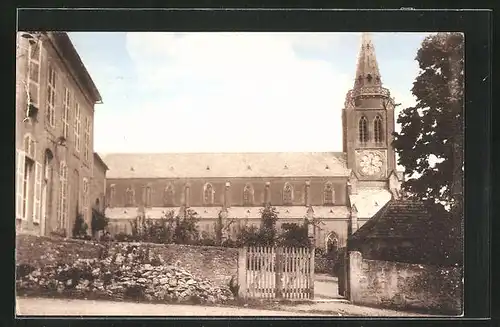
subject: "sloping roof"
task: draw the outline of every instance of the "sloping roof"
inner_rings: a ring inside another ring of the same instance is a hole
[[[350,172],[346,165],[344,153],[326,152],[265,152],[261,153],[157,153],[101,154],[109,168],[107,178],[182,178],[227,177],[279,177],[328,176],[348,176]]]
[[[314,216],[318,218],[328,219],[339,218],[345,218],[349,217],[349,211],[347,207],[343,206],[335,206],[329,207],[313,206]],[[230,207],[228,210],[228,218],[247,219],[260,219],[262,207]],[[278,212],[279,219],[288,219],[305,218],[307,211],[307,207],[303,206],[282,206],[275,207]],[[137,217],[137,208],[106,208],[106,217],[113,219],[132,219]],[[202,219],[210,219],[217,218],[222,207],[191,207],[198,215]],[[169,208],[145,208],[145,214],[147,218],[161,218],[167,212],[172,210],[177,213],[181,207],[171,207]]]
[[[105,169],[105,170],[109,170],[109,168],[103,160],[99,155],[98,153],[94,152],[94,160],[101,164]]]
[[[405,238],[407,239],[420,238],[428,232],[431,227],[431,218],[428,209],[424,203],[418,201],[406,200],[391,200],[373,217],[362,226],[357,232],[352,235],[352,240],[362,241],[363,239],[376,238]]]
[[[357,194],[352,194],[349,196],[350,204],[355,206],[357,210],[357,217],[363,219],[367,219],[372,217],[383,208],[386,203],[391,200],[392,196],[390,192],[386,189],[382,188],[368,187],[357,187]]]
[[[76,77],[86,90],[92,98],[91,98],[94,103],[98,103],[102,102],[102,98],[93,80],[83,62],[80,56],[67,33],[63,32],[50,32],[49,34],[53,39],[57,43],[55,43],[61,53],[61,57],[68,61],[68,62],[74,70],[74,72],[77,76]]]

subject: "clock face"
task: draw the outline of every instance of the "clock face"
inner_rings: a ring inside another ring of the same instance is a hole
[[[370,152],[364,152],[360,154],[359,160],[360,172],[364,175],[370,176],[382,174],[383,164],[383,160],[382,156],[378,153]]]

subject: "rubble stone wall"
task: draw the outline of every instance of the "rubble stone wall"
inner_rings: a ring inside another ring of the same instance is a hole
[[[196,277],[208,280],[215,285],[227,287],[231,277],[237,278],[238,258],[238,249],[226,248],[182,245],[170,245],[139,243],[133,243],[141,247],[148,247],[152,255],[161,257],[167,265],[176,265],[188,271]],[[94,259],[99,257],[101,251],[107,247],[106,244],[89,241],[43,237],[28,235],[18,235],[16,241],[16,265],[27,264],[36,268],[41,268],[47,265],[59,263],[71,264],[78,259]],[[108,251],[112,253],[123,252],[123,248],[131,243],[110,243]]]
[[[458,315],[462,314],[462,292],[463,286],[461,269],[457,267],[441,267],[426,265],[363,259],[361,252],[353,251],[349,253],[349,280],[350,292],[349,297],[352,303],[366,305],[391,308],[439,313],[443,314]]]

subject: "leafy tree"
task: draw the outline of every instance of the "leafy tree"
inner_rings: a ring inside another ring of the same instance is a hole
[[[395,139],[393,145],[399,156],[398,163],[405,167],[405,180],[402,186],[409,198],[419,199],[431,204],[431,213],[436,219],[435,235],[426,235],[430,239],[439,239],[441,244],[433,246],[447,257],[461,257],[457,253],[462,251],[462,217],[463,143],[464,139],[463,128],[464,50],[464,39],[462,33],[438,33],[425,38],[416,56],[421,71],[414,83],[412,91],[417,100],[416,106],[403,109],[396,121],[401,124],[401,133],[394,133]]]
[[[104,216],[104,214],[95,209],[92,209],[92,213],[91,230],[93,235],[96,235],[97,232],[105,230],[109,222],[109,219]]]
[[[266,245],[270,246],[274,245],[277,239],[276,223],[278,219],[278,213],[275,207],[273,207],[270,205],[266,205],[261,211],[261,226],[259,232],[259,236],[261,241],[261,245]]]
[[[453,187],[457,181],[463,179],[463,73],[464,61],[464,42],[462,33],[439,33],[428,37],[424,40],[416,58],[422,71],[415,81],[411,92],[417,99],[417,104],[402,111],[396,121],[401,124],[401,133],[394,133],[395,139],[393,145],[399,156],[398,163],[405,167],[405,173],[407,177],[403,185],[409,196],[424,200],[432,200],[450,206],[454,204]],[[438,161],[433,168],[428,159],[434,155]]]
[[[279,238],[279,243],[281,246],[292,247],[309,247],[311,243],[308,236],[308,225],[306,220],[304,223],[300,225],[295,223],[284,223],[281,227],[282,231]]]
[[[86,222],[84,221],[83,214],[79,213],[78,213],[75,220],[73,227],[72,234],[73,234],[73,238],[84,239],[90,239],[90,235],[87,235],[88,226]]]

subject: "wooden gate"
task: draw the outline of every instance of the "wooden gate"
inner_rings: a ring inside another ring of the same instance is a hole
[[[312,299],[314,296],[314,249],[300,248],[276,247],[249,247],[240,249],[239,258],[239,275],[238,282],[240,287],[239,292],[241,297],[250,298],[285,299]]]

